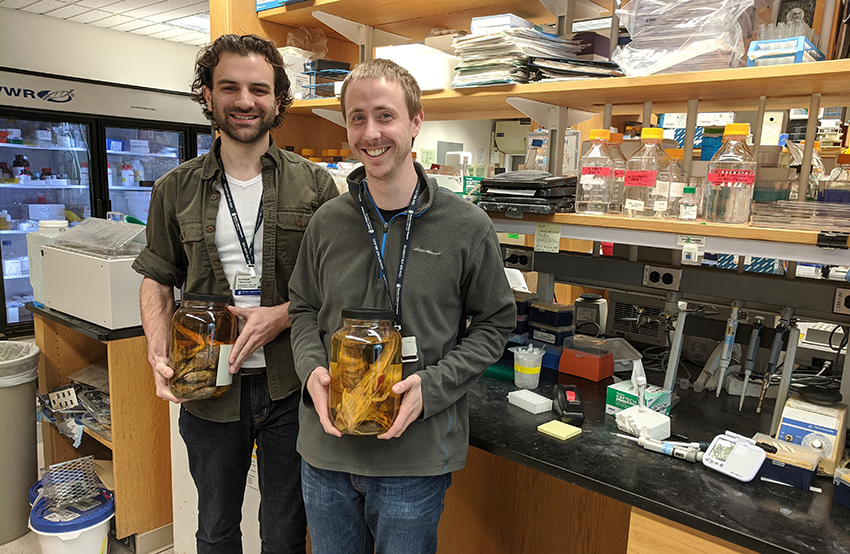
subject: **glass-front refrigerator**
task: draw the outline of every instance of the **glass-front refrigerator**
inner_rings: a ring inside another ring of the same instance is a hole
[[[212,148],[214,137],[212,133],[208,132],[197,131],[195,132],[196,140],[196,156],[200,156],[209,152]]]
[[[147,220],[152,188],[155,181],[186,159],[186,132],[182,130],[159,129],[147,127],[127,127],[106,125],[105,133],[107,183],[111,204],[111,211],[123,214],[128,222],[145,224]]]
[[[0,257],[2,261],[2,285],[5,304],[5,321],[8,326],[27,323],[32,320],[32,314],[24,308],[24,303],[32,301],[26,234],[37,230],[41,220],[66,220],[72,224],[92,215],[91,204],[90,179],[91,154],[90,150],[91,124],[59,118],[23,116],[19,117],[3,113],[0,117]]]

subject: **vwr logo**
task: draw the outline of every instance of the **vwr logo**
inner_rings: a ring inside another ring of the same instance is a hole
[[[63,91],[59,91],[43,90],[38,92],[28,89],[5,87],[0,87],[0,93],[4,94],[9,97],[39,99],[49,102],[56,103],[67,103],[74,99],[74,89]]]

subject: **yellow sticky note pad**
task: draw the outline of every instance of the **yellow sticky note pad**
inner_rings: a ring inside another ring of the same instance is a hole
[[[538,431],[544,434],[558,439],[564,441],[582,433],[582,429],[557,420],[553,420],[538,426]]]

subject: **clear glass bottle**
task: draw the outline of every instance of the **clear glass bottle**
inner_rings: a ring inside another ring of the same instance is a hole
[[[238,329],[236,317],[226,309],[230,301],[230,296],[193,293],[185,293],[181,305],[172,318],[172,331],[169,363],[175,374],[169,379],[169,389],[178,398],[195,400],[219,397],[229,390],[232,379],[229,369],[229,355],[236,338]]]
[[[671,179],[668,203],[667,217],[674,218],[679,218],[679,206],[680,200],[684,193],[684,188],[688,186],[688,177],[683,167],[684,157],[684,149],[665,149],[672,159],[671,168]]]
[[[576,193],[576,205],[575,209],[577,213],[600,215],[608,213],[609,205],[609,196],[612,188],[613,178],[613,162],[608,149],[608,140],[610,136],[610,131],[602,129],[595,129],[590,131],[590,147],[581,159],[579,181]]]
[[[663,129],[659,128],[643,128],[641,132],[642,146],[628,159],[628,166],[624,178],[624,212],[628,217],[637,218],[662,218],[666,215],[671,177],[671,160],[668,154],[662,149]]]
[[[335,427],[345,434],[358,435],[374,435],[383,433],[390,428],[397,417],[402,396],[392,392],[391,387],[402,379],[401,336],[394,326],[394,312],[387,310],[368,308],[342,309],[343,326],[332,335],[329,365],[330,382],[328,402],[331,418]]]
[[[832,171],[826,180],[821,182],[822,185],[818,192],[818,201],[850,204],[850,149],[848,149],[838,155],[836,161],[836,166]]]
[[[692,221],[696,220],[698,212],[698,202],[696,194],[696,188],[691,186],[686,186],[683,190],[683,194],[678,200],[677,205],[679,212],[677,216],[680,220],[687,221]]]
[[[609,140],[609,153],[613,162],[614,174],[611,191],[609,198],[609,213],[618,214],[623,212],[624,179],[627,166],[627,160],[621,150],[621,146],[623,142],[623,134],[619,133],[611,133]]]
[[[704,213],[706,221],[718,223],[743,224],[749,221],[754,189],[756,162],[746,142],[749,131],[749,124],[727,124],[724,131],[723,144],[709,163],[707,182],[709,188]]]

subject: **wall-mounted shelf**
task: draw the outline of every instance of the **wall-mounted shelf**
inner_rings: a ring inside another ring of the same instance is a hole
[[[420,42],[433,28],[468,30],[471,18],[504,13],[511,13],[538,24],[554,23],[555,18],[540,1],[532,0],[465,0],[460,5],[454,0],[433,0],[426,2],[399,2],[395,0],[373,0],[369,3],[358,0],[315,0],[262,11],[257,14],[260,19],[296,28],[303,26],[309,28],[321,27],[328,36],[340,37],[335,31],[317,21],[311,14],[316,10],[339,16],[372,27],[411,38]],[[610,13],[611,2],[607,0],[585,0],[576,3],[576,18],[582,19],[591,18]]]
[[[705,237],[705,245],[701,250],[705,252],[722,253],[744,256],[753,256],[820,264],[846,265],[850,257],[847,250],[833,250],[817,247],[818,232],[806,230],[757,228],[746,225],[729,225],[672,220],[637,219],[613,216],[593,216],[577,214],[557,214],[550,216],[538,216],[527,214],[521,219],[506,218],[496,214],[490,214],[498,231],[534,235],[537,223],[561,223],[561,238],[609,242],[622,244],[681,250],[678,240],[680,235]]]
[[[452,89],[423,94],[422,99],[426,120],[506,119],[523,117],[522,113],[506,102],[508,97],[519,97],[555,105],[602,113],[606,104],[613,104],[613,114],[642,114],[644,99],[653,101],[653,112],[686,112],[688,100],[698,99],[700,111],[758,110],[759,96],[767,96],[767,109],[808,108],[811,94],[822,94],[821,106],[850,106],[850,59],[814,63],[730,69],[637,77],[610,78],[567,82],[542,82],[516,85]],[[339,111],[339,102],[335,98],[295,101],[288,111],[295,114],[311,115],[314,108]]]

